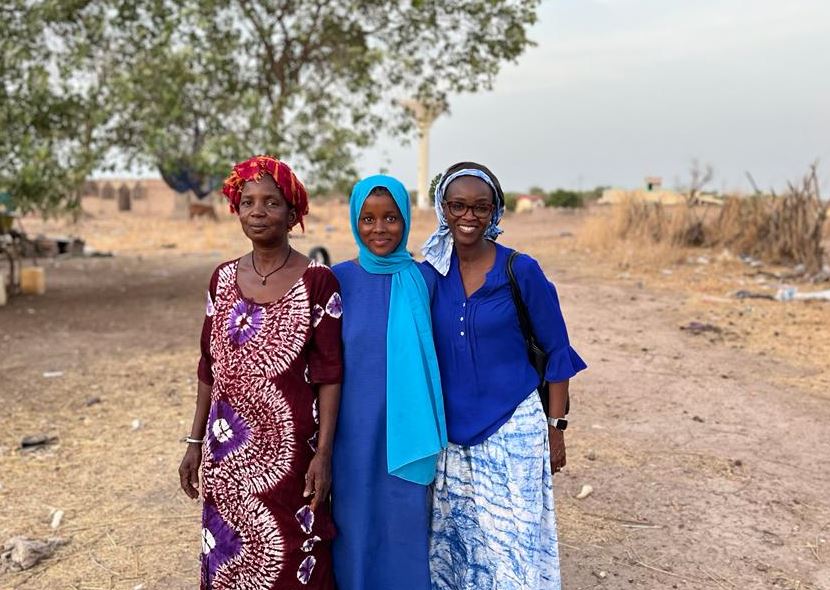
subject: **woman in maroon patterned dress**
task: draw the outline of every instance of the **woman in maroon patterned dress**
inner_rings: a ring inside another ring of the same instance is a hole
[[[329,269],[313,262],[290,247],[287,235],[308,211],[306,190],[286,165],[273,158],[260,155],[236,166],[222,188],[254,249],[250,253],[219,266],[211,278],[203,330],[197,405],[187,451],[179,470],[182,489],[192,498],[198,498],[198,468],[202,467],[203,512],[201,589],[267,590],[312,589],[334,590],[329,544],[335,533],[329,505],[331,447],[337,415],[342,371],[340,327],[342,310],[338,283]]]

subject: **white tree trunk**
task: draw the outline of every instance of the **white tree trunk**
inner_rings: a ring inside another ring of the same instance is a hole
[[[411,112],[419,129],[419,152],[417,186],[417,197],[416,204],[418,209],[429,209],[431,205],[428,192],[430,176],[429,167],[429,136],[430,128],[438,116],[447,111],[446,102],[425,104],[415,99],[409,99],[398,102]]]
[[[420,209],[430,209],[430,197],[428,193],[429,185],[429,132],[432,121],[427,122],[421,122],[419,125],[419,150],[417,196],[417,207]]]

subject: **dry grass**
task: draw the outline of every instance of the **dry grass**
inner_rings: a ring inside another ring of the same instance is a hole
[[[741,290],[774,296],[780,286],[795,286],[804,291],[827,288],[811,284],[807,275],[795,276],[791,268],[769,263],[758,269],[745,264],[734,253],[748,253],[757,258],[781,263],[786,258],[779,254],[793,243],[791,239],[768,240],[768,230],[773,214],[778,211],[778,219],[809,219],[806,200],[796,207],[800,216],[781,214],[781,208],[793,206],[793,199],[786,197],[727,199],[723,208],[701,206],[691,213],[685,205],[662,207],[633,203],[590,208],[577,232],[573,256],[589,255],[591,272],[630,281],[669,292],[686,294],[679,308],[683,321],[696,320],[717,325],[726,331],[726,345],[785,360],[793,366],[792,372],[777,374],[775,380],[785,388],[795,387],[824,398],[830,391],[830,373],[826,361],[830,354],[830,338],[815,326],[826,325],[830,316],[830,306],[821,302],[803,302],[791,304],[759,299],[741,300],[731,296]],[[689,246],[679,236],[685,223],[702,218],[708,236],[702,248]],[[824,235],[830,238],[830,223],[824,218]]]
[[[743,198],[731,197],[726,199],[718,217],[713,224],[713,233],[719,237],[718,241],[731,247],[740,252],[748,252],[754,249],[765,237],[765,221],[768,216],[769,198]]]
[[[814,170],[803,182],[801,187],[791,185],[787,194],[783,196],[740,198],[728,198],[714,224],[708,229],[709,243],[727,246],[740,253],[745,253],[775,264],[802,264],[808,274],[814,274],[822,270],[825,254],[822,243],[828,234],[827,215],[828,203],[819,200],[817,183]]]
[[[823,270],[825,250],[822,243],[830,234],[827,212],[830,204],[820,199],[815,165],[798,185],[790,184],[785,195],[758,196],[747,198],[729,197],[722,206],[685,204],[668,206],[630,198],[614,206],[609,214],[596,217],[585,231],[588,246],[597,246],[603,249],[617,249],[620,241],[634,242],[638,251],[645,251],[663,261],[670,260],[674,251],[681,257],[683,248],[704,246],[725,247],[738,254],[748,254],[771,264],[802,265],[806,274],[814,275]]]
[[[59,444],[46,450],[25,454],[9,449],[0,454],[0,471],[3,475],[2,538],[18,533],[39,538],[56,535],[71,541],[44,567],[8,576],[0,587],[31,588],[57,587],[86,588],[132,588],[141,583],[146,588],[169,588],[168,573],[152,566],[165,561],[171,552],[181,557],[176,564],[177,575],[196,580],[197,562],[198,507],[186,501],[177,489],[174,470],[181,452],[173,433],[185,432],[186,426],[179,416],[188,414],[192,403],[193,379],[182,376],[192,374],[192,355],[187,351],[163,353],[131,361],[108,359],[71,371],[48,385],[60,388],[64,406],[56,408],[40,396],[31,396],[26,402],[14,406],[6,426],[10,441],[37,430],[59,435]],[[54,507],[66,511],[62,526],[57,532],[49,529],[49,514]],[[87,408],[84,399],[97,394],[103,402]],[[131,420],[140,419],[142,426],[132,431]]]
[[[677,246],[698,245],[702,243],[700,232],[700,223],[693,209],[687,206],[665,206],[660,203],[651,203],[629,199],[616,208],[615,214],[612,218],[614,224],[612,230],[619,238],[641,240],[662,244],[668,244]]]
[[[628,201],[623,204],[609,208],[599,207],[592,209],[590,215],[586,218],[578,235],[578,244],[592,253],[599,254],[604,259],[610,252],[620,268],[625,269],[635,264],[657,267],[675,264],[684,261],[690,250],[672,239],[667,239],[679,226],[671,212],[665,207],[656,207],[648,204]]]

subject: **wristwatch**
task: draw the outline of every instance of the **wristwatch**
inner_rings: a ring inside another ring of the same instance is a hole
[[[558,430],[562,431],[566,430],[568,423],[568,419],[560,418],[548,417],[547,420],[549,425]]]

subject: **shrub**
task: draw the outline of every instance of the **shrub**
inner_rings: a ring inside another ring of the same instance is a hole
[[[504,192],[505,202],[505,208],[509,211],[516,211],[517,198],[519,193],[513,192]]]
[[[557,189],[546,196],[545,201],[545,205],[551,207],[562,207],[575,208],[583,206],[583,197],[579,192]]]

